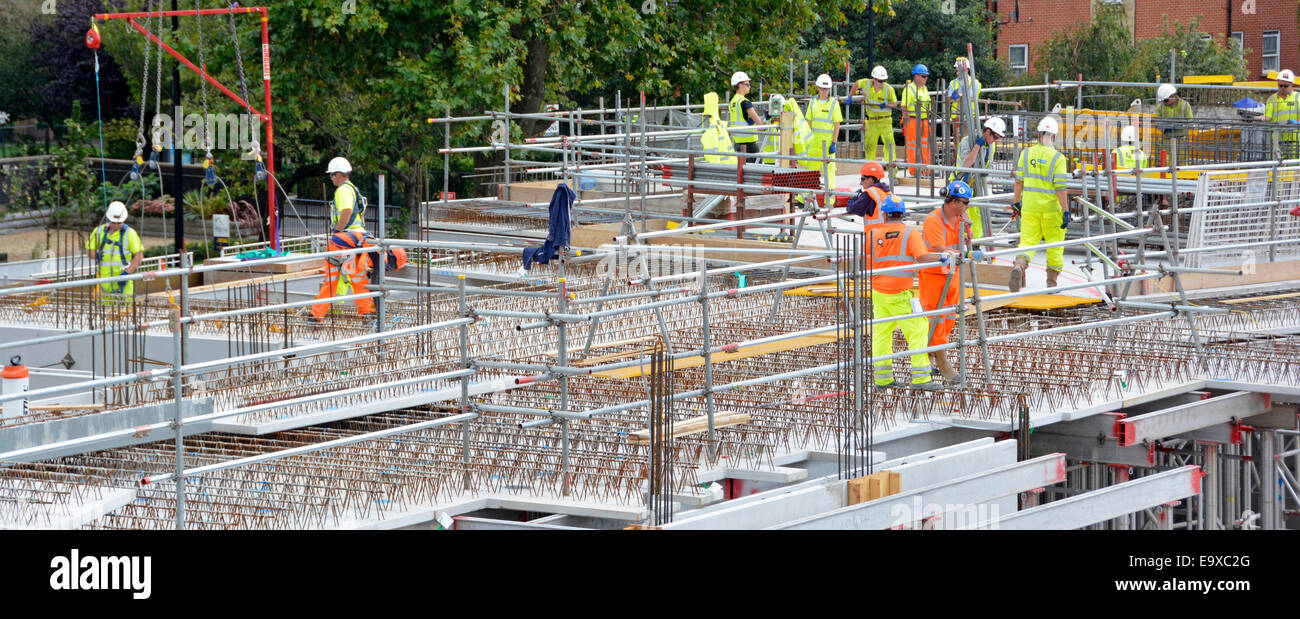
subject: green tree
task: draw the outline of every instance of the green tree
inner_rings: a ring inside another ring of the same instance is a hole
[[[994,87],[1004,81],[1006,68],[995,60],[995,47],[993,43],[992,16],[982,2],[964,1],[951,3],[944,0],[910,0],[898,10],[878,6],[875,27],[875,63],[885,67],[889,73],[891,82],[900,83],[909,79],[914,64],[926,64],[931,76],[929,87],[933,90],[939,89],[939,79],[951,79],[956,76],[952,67],[955,57],[966,55],[966,44],[970,43],[975,55],[973,59],[981,84]],[[868,64],[868,28],[864,15],[836,29],[832,35],[843,38],[852,57],[851,63],[852,73],[855,78],[867,77],[872,69]],[[949,7],[956,9],[952,15],[944,11]]]
[[[1176,54],[1175,71],[1177,80],[1187,75],[1232,75],[1238,79],[1246,79],[1246,69],[1244,57],[1229,40],[1223,37],[1204,38],[1199,29],[1199,18],[1194,18],[1186,24],[1175,22],[1171,24],[1166,16],[1160,35],[1140,41],[1124,72],[1123,79],[1129,81],[1153,82],[1169,80],[1170,56],[1171,49]]]
[[[1056,79],[1074,79],[1081,74],[1085,80],[1104,81],[1121,81],[1135,54],[1131,33],[1126,24],[1123,4],[1098,3],[1094,8],[1093,19],[1089,22],[1076,24],[1066,31],[1059,32],[1036,51],[1035,71],[1019,80],[1024,83],[1036,83],[1041,75],[1046,74]],[[1053,91],[1052,102],[1071,106],[1075,101],[1075,92]],[[1111,100],[1112,107],[1119,104]]]

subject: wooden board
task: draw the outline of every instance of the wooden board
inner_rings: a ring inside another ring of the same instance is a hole
[[[1262,259],[1254,265],[1254,272],[1241,275],[1219,275],[1199,273],[1181,274],[1181,281],[1185,290],[1192,290],[1295,280],[1300,279],[1300,260],[1292,260],[1273,262],[1267,262],[1267,249],[1258,252]],[[1142,293],[1146,294],[1177,291],[1171,275],[1157,279],[1144,282]],[[1239,268],[1235,266],[1226,266],[1225,269]]]
[[[873,474],[853,479],[848,481],[846,491],[846,506],[852,505],[885,497],[901,492],[901,477],[899,473],[891,471],[882,471]]]
[[[1231,299],[1220,301],[1220,303],[1232,305],[1248,303],[1260,301],[1275,300],[1300,297],[1300,292],[1295,292],[1291,293],[1287,293],[1236,299]]]
[[[676,438],[701,433],[708,431],[708,416],[699,416],[680,422],[674,422],[673,427],[672,438]],[[717,413],[714,417],[714,429],[744,424],[750,422],[750,415],[746,413]],[[629,441],[635,443],[650,442],[650,430],[648,429],[633,431],[628,434]]]
[[[302,271],[265,276],[251,277],[247,272],[241,271],[230,272],[242,277],[226,281],[191,287],[187,290],[190,294],[194,294],[219,290],[250,284],[262,284],[316,277],[323,274],[323,267],[310,271]],[[167,297],[167,291],[148,294],[152,297]]]
[[[734,230],[720,229],[708,234],[696,234],[651,238],[646,240],[646,244],[666,246],[697,246],[727,248],[789,249],[789,244],[735,238]],[[571,240],[572,246],[597,248],[605,244],[612,244],[621,229],[621,224],[611,223],[576,227],[572,230]],[[783,259],[786,255],[718,252],[711,252],[706,253],[708,258],[741,262],[760,262]],[[825,268],[830,266],[826,258],[816,257],[793,264]],[[647,220],[647,231],[666,230],[667,220],[659,219]],[[806,247],[813,250],[821,248]],[[753,227],[762,227],[761,223]]]
[[[744,347],[734,352],[714,353],[711,358],[714,363],[721,363],[756,356],[833,342],[836,338],[834,333],[804,336]],[[638,377],[650,372],[649,364],[596,372],[592,376],[620,379]],[[674,360],[672,366],[674,370],[704,366],[703,356],[693,356]]]

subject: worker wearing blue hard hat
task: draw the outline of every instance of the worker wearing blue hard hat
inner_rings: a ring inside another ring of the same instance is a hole
[[[905,140],[905,156],[908,164],[931,162],[931,147],[930,143],[931,129],[930,122],[932,110],[931,95],[926,87],[929,71],[925,64],[918,64],[913,67],[910,80],[903,90],[901,101],[903,132]],[[905,174],[915,176],[916,168],[908,167]]]
[[[969,223],[964,216],[973,195],[971,187],[963,181],[952,181],[945,188],[943,205],[929,214],[922,225],[923,239],[929,251],[947,255],[965,255],[968,259],[981,260],[985,257],[982,251],[969,251],[970,235]],[[961,278],[957,276],[959,265],[955,263],[946,263],[941,266],[923,269],[918,274],[921,306],[928,311],[956,306],[961,294]],[[939,346],[949,343],[949,337],[955,325],[956,313],[931,317],[927,346]],[[953,383],[960,383],[962,378],[949,361],[946,350],[932,353],[934,365],[945,379]]]
[[[867,231],[867,241],[870,270],[899,266],[948,260],[949,256],[927,251],[920,230],[904,223],[906,207],[901,197],[890,193],[879,209],[885,214],[886,222]],[[871,276],[871,293],[873,316],[878,319],[914,313],[913,271],[903,271]],[[893,354],[893,334],[896,329],[902,329],[909,351],[925,348],[928,322],[923,316],[874,324],[872,328],[872,357],[878,357]],[[933,381],[928,354],[911,354],[911,386],[916,389],[935,390],[942,388]],[[895,387],[892,359],[874,362],[874,383],[879,388]]]

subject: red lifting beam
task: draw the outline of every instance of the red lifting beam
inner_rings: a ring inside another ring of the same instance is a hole
[[[274,161],[269,34],[267,7],[234,7],[222,9],[213,9],[95,14],[94,20],[126,19],[131,26],[145,35],[151,41],[244,108],[260,117],[265,126],[266,158],[265,163],[270,180],[267,189],[269,232],[272,248],[279,252],[281,247],[274,187],[275,165]],[[260,112],[219,82],[206,73],[206,66],[199,67],[134,21],[139,18],[154,17],[160,18],[211,15],[254,14],[260,15],[262,45],[261,50],[264,91],[264,112]]]

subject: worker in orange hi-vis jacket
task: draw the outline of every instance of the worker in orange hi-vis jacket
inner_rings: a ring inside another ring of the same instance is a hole
[[[954,253],[965,255],[968,259],[981,260],[985,257],[980,250],[964,253],[964,242],[970,242],[970,224],[964,215],[972,195],[971,187],[963,181],[953,181],[946,187],[944,204],[929,214],[922,224],[923,240],[930,252],[950,255]],[[944,307],[955,307],[961,294],[961,279],[958,275],[959,264],[952,262],[941,266],[923,269],[918,274],[921,306],[928,312]],[[950,343],[950,335],[955,326],[956,313],[931,316],[929,346],[939,346]],[[963,379],[948,360],[947,351],[938,351],[931,355],[940,374],[951,383],[958,384]]]

